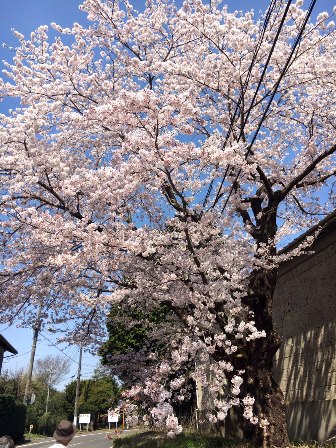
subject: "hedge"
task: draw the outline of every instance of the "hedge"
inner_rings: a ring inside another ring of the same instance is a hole
[[[7,435],[11,436],[14,440],[16,442],[20,441],[23,437],[25,430],[26,415],[27,409],[25,405],[10,395],[0,394],[0,436]]]

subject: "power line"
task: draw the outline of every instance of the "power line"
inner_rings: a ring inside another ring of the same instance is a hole
[[[75,363],[78,364],[78,362],[71,357],[65,353],[63,349],[61,349],[48,338],[41,333],[41,336],[45,339],[53,346],[62,353],[63,356],[65,356]]]
[[[15,358],[26,355],[26,354],[30,353],[30,350],[26,352],[21,354],[11,355],[6,356],[2,357],[5,359],[6,357],[7,359],[10,358]]]
[[[256,140],[258,135],[275,95],[280,84],[292,59],[292,57],[300,41],[305,28],[314,7],[317,0],[313,0],[311,3],[306,15],[305,19],[298,34],[292,47],[292,49],[282,70],[279,77],[272,90],[272,93],[260,121],[256,131],[245,155],[245,158],[247,158],[252,149],[252,147]],[[240,168],[237,174],[235,179],[232,183],[232,185],[223,207],[222,212],[224,211],[237,182],[243,168]]]
[[[1,334],[2,333],[9,329],[15,322],[19,320],[19,316],[18,318],[17,315],[19,312],[17,312],[15,317],[15,315],[9,320],[9,324],[5,328],[1,330]],[[8,322],[8,321],[7,319],[4,323],[4,324]]]
[[[265,120],[267,114],[279,86],[283,78],[290,63],[297,46],[300,41],[305,28],[315,4],[317,0],[313,0],[307,13],[299,33],[297,36],[289,56],[287,59],[286,63],[282,70],[278,79],[273,89],[272,94],[261,119],[257,129],[249,146],[245,158],[248,156],[251,151],[252,146],[254,143],[257,137],[264,120]]]
[[[41,336],[45,338],[48,342],[63,354],[63,356],[65,356],[77,364],[78,364],[78,361],[75,360],[70,356],[66,353],[63,351],[65,350],[60,348],[48,338],[41,333]],[[83,364],[82,365],[82,366],[96,368],[96,366],[95,365]]]
[[[292,0],[289,0],[283,13],[278,29],[268,56],[261,75],[256,89],[253,96],[252,100],[248,109],[241,128],[237,141],[241,141],[240,140],[244,134],[244,128],[247,123],[250,114],[253,108],[256,97],[261,85],[267,70],[269,63],[277,42],[280,34]],[[227,175],[231,167],[229,163],[226,169],[222,180],[212,206],[213,208],[221,196],[221,190],[224,184]],[[266,26],[265,24],[264,28],[261,41],[257,45],[259,51],[265,31],[270,19],[267,15],[268,19]],[[236,116],[234,116],[229,126],[233,128],[233,122]],[[270,12],[272,13],[274,6]],[[227,137],[225,143],[225,145],[227,141]],[[233,187],[234,189],[234,182]]]
[[[229,128],[226,134],[224,142],[222,146],[222,150],[224,150],[228,141],[229,137],[233,130],[235,120],[238,112],[241,108],[241,104],[247,89],[252,73],[253,66],[254,66],[265,35],[266,30],[273,12],[276,5],[276,0],[272,0],[271,4],[267,11],[267,12],[257,44],[255,47],[250,65],[248,69],[246,77],[243,85],[232,117],[231,118]],[[217,193],[214,202],[215,204],[225,180],[227,174],[230,168],[229,164],[226,169],[219,189]],[[202,205],[205,206],[207,202],[213,188],[213,179],[210,184],[204,200]],[[256,96],[259,86],[258,86],[254,96]],[[238,139],[239,140],[242,134],[241,130],[241,134]],[[262,80],[260,80],[261,85]],[[289,2],[290,5],[291,0]],[[254,101],[254,97],[252,101]]]

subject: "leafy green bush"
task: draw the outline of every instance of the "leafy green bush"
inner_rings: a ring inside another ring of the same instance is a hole
[[[0,436],[5,435],[10,435],[14,440],[16,442],[22,439],[24,434],[25,429],[26,413],[27,410],[25,405],[20,402],[10,395],[2,394],[0,397]]]
[[[36,398],[33,404],[28,405],[26,425],[26,431],[28,431],[31,424],[33,425],[33,432],[45,435],[52,435],[59,421],[67,418],[67,413],[65,407],[64,393],[51,389],[48,410],[48,414],[45,413],[46,403],[46,388],[36,382],[35,385],[35,390]]]
[[[55,428],[59,422],[57,421],[56,420],[55,416],[53,415],[49,412],[47,412],[40,416],[38,420],[38,433],[46,435],[52,435],[55,429]]]

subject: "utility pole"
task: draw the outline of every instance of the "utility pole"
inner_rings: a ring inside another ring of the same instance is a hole
[[[80,380],[81,370],[82,356],[83,346],[81,342],[80,347],[79,357],[78,366],[77,376],[76,391],[75,399],[74,418],[73,423],[77,428],[78,412],[78,404],[80,388]]]
[[[30,360],[27,373],[27,378],[24,395],[23,401],[26,405],[28,401],[28,396],[30,391],[31,381],[35,356],[38,337],[41,327],[42,319],[41,319],[43,303],[43,300],[41,300],[40,303],[36,320],[34,325],[33,326],[33,339],[31,351]]]

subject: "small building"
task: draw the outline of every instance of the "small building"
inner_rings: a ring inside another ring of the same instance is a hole
[[[283,251],[289,250],[299,244],[305,236],[312,234],[320,227],[321,231],[311,248],[312,253],[295,258],[282,264],[279,269],[273,305],[273,315],[275,327],[283,339],[283,343],[276,356],[274,367],[274,376],[281,388],[285,397],[289,435],[291,440],[316,441],[321,442],[331,439],[336,435],[336,211],[288,245]]]
[[[19,353],[17,351],[1,334],[0,337],[0,373],[1,375],[2,361],[3,363],[4,352],[9,352],[15,355]]]

